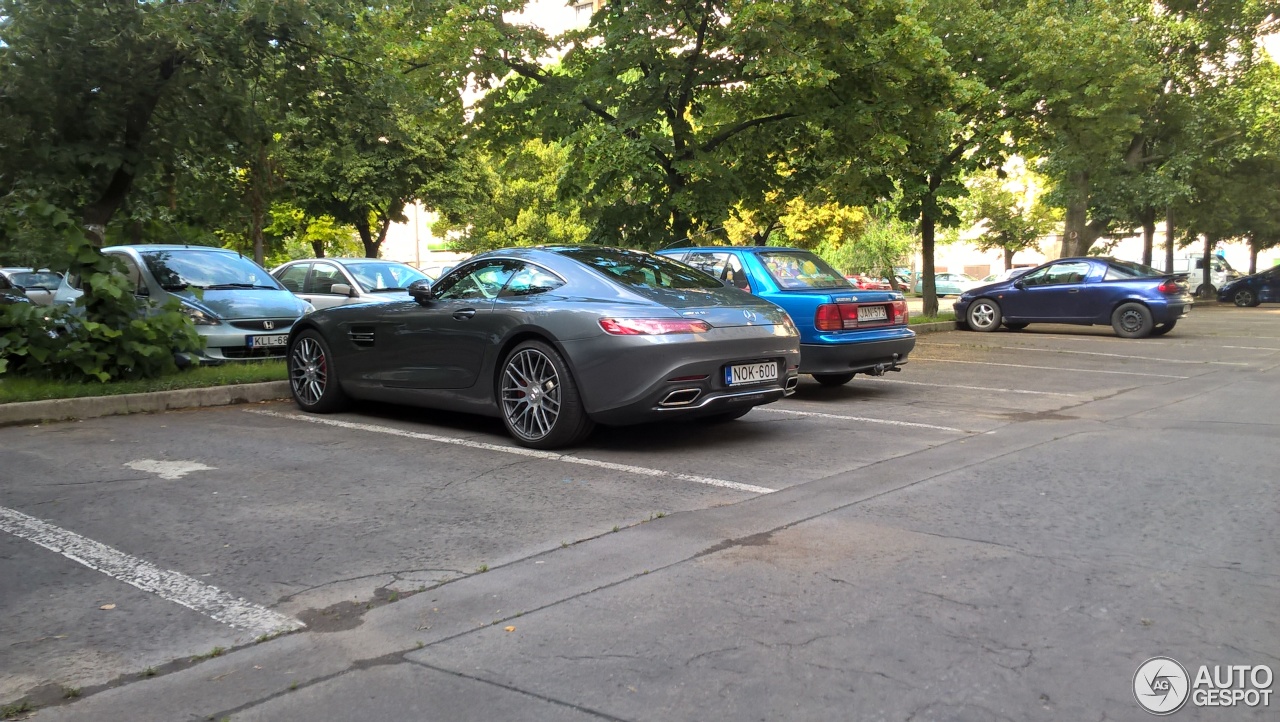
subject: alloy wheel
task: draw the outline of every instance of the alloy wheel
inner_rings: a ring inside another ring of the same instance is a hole
[[[987,302],[979,302],[973,309],[970,314],[969,321],[974,327],[984,329],[992,326],[995,320],[995,309]]]
[[[297,341],[290,356],[290,379],[295,396],[306,406],[312,406],[320,402],[326,388],[328,376],[327,360],[323,350],[318,342],[311,338],[303,337]]]
[[[1253,293],[1246,289],[1237,292],[1234,299],[1235,306],[1246,307],[1253,305]]]
[[[509,359],[503,373],[501,393],[503,411],[512,430],[524,439],[537,440],[547,436],[555,426],[561,410],[561,384],[554,365],[550,358],[536,349],[527,348],[520,351]]]

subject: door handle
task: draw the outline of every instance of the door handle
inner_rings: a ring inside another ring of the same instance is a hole
[[[476,314],[476,310],[468,308],[469,309],[462,309],[458,310],[453,313],[453,318],[457,320],[464,320],[472,318]]]
[[[1078,290],[1080,289],[1071,289],[1067,292],[1073,294],[1081,292]]]

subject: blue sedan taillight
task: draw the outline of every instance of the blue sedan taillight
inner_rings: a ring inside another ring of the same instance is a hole
[[[852,304],[847,303],[819,305],[816,310],[814,325],[818,331],[834,331],[856,329],[862,327],[892,325],[905,325],[908,321],[908,310],[905,300],[899,300],[886,303]]]

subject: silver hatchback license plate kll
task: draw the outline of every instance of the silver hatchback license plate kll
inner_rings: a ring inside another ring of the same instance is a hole
[[[249,348],[273,348],[282,347],[287,344],[288,334],[278,334],[276,335],[246,336],[246,346]]]

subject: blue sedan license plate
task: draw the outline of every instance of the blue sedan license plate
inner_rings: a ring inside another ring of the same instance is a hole
[[[725,367],[725,382],[727,386],[735,386],[759,383],[778,379],[778,365],[776,361],[745,364],[730,365]]]
[[[280,347],[287,345],[288,334],[277,334],[279,335],[246,336],[246,346],[249,348],[257,348]]]

